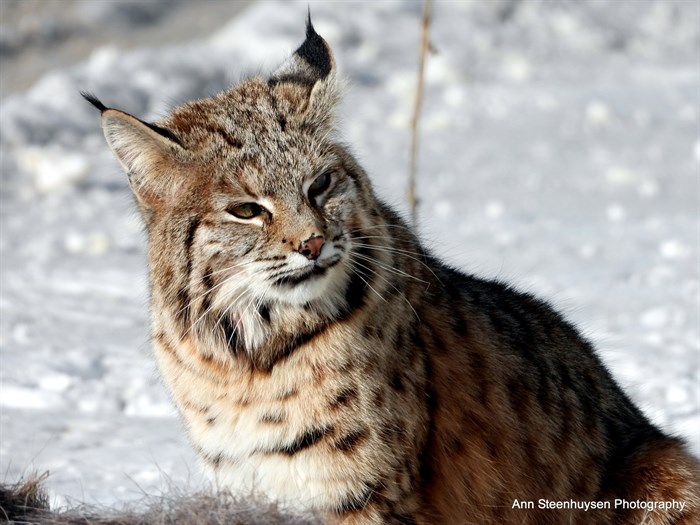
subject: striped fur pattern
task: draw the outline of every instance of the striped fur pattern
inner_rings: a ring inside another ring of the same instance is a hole
[[[586,341],[544,302],[503,285],[465,275],[433,258],[399,217],[376,197],[366,174],[334,134],[333,111],[340,91],[331,50],[308,22],[306,41],[270,79],[253,78],[213,97],[188,103],[153,125],[90,99],[101,111],[106,139],[127,173],[149,233],[153,345],[162,375],[179,409],[197,453],[218,484],[237,494],[257,493],[291,506],[322,512],[329,523],[372,524],[641,523],[698,524],[698,463],[681,444],[653,427],[616,384]],[[684,513],[643,515],[632,512],[512,509],[513,500],[679,499],[686,502]]]

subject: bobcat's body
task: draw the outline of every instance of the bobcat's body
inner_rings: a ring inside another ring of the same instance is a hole
[[[242,494],[254,492],[292,506],[321,512],[331,522],[354,523],[488,524],[525,523],[698,523],[698,463],[678,442],[655,429],[621,391],[578,332],[542,302],[497,283],[478,280],[445,266],[427,253],[399,217],[376,198],[365,173],[333,135],[332,110],[338,96],[331,51],[309,24],[306,41],[271,80],[251,79],[215,97],[186,104],[155,126],[99,104],[107,140],[127,171],[148,228],[152,294],[154,346],[160,369],[183,417],[196,450],[220,486]],[[683,512],[650,513],[616,509],[591,511],[522,509],[514,501],[611,501],[615,499],[686,502]]]

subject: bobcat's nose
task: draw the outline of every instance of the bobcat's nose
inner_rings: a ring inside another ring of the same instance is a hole
[[[317,259],[325,242],[325,238],[321,235],[316,236],[312,236],[306,240],[301,242],[298,249],[298,252],[309,260],[313,260]]]

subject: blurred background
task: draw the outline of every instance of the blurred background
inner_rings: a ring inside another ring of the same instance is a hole
[[[307,4],[318,32],[329,41],[349,88],[341,110],[342,134],[371,176],[380,195],[404,211],[411,115],[416,79],[422,3],[418,1],[338,2],[123,0],[1,0],[0,11],[0,472],[7,483],[33,471],[52,473],[46,483],[54,500],[112,504],[175,487],[193,490],[203,483],[181,426],[157,374],[148,344],[148,290],[143,229],[124,177],[103,141],[98,113],[80,98],[79,90],[91,91],[108,104],[147,119],[157,119],[181,102],[215,93],[249,75],[270,73],[303,39]],[[698,173],[700,166],[700,6],[695,0],[469,0],[434,3],[421,130],[418,182],[420,235],[437,255],[483,277],[505,280],[548,299],[594,341],[618,380],[655,423],[685,439],[700,454],[700,310]]]

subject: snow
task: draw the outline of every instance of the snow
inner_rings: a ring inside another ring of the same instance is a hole
[[[47,147],[27,147],[16,151],[15,156],[19,166],[22,171],[32,177],[36,189],[40,192],[48,192],[55,191],[64,186],[75,184],[88,175],[88,163],[86,157],[79,153],[74,153],[63,148]]]
[[[431,39],[436,52],[428,57],[419,159],[419,229],[425,242],[440,257],[482,276],[502,279],[549,299],[591,339],[626,390],[658,425],[687,439],[694,453],[700,454],[700,312],[698,182],[700,151],[699,6],[694,1],[530,2],[436,2]],[[97,48],[83,63],[53,71],[29,88],[0,101],[1,234],[0,241],[0,468],[9,481],[32,469],[52,471],[47,483],[55,500],[110,504],[176,486],[197,488],[202,482],[181,425],[160,382],[148,341],[148,292],[142,229],[125,179],[102,140],[98,114],[79,97],[78,90],[94,91],[103,101],[149,120],[164,114],[174,104],[216,92],[249,73],[270,71],[303,40],[306,2],[258,1],[204,40],[122,51],[115,46]],[[328,39],[349,85],[342,111],[343,134],[372,178],[380,195],[403,210],[421,3],[414,1],[311,3],[315,28]],[[109,23],[112,10],[86,1],[82,23]],[[140,5],[130,1],[115,23],[129,40],[128,6]],[[151,4],[146,14],[153,19],[181,4]]]

